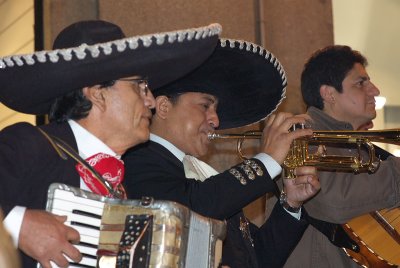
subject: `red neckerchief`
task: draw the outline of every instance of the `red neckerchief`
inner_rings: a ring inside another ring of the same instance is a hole
[[[119,190],[123,189],[121,184],[124,177],[124,165],[123,161],[113,156],[103,153],[98,153],[86,159],[86,162],[98,172],[102,176],[104,180],[108,181],[112,186],[114,190],[120,189]],[[113,197],[107,188],[82,164],[78,163],[75,167],[83,180],[89,189],[94,193],[104,196],[109,197]]]

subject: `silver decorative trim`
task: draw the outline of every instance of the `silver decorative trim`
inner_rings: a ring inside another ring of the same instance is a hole
[[[127,44],[126,46],[126,41],[119,40],[121,41],[116,41],[116,45],[117,49],[118,52],[122,52],[126,50]]]
[[[154,36],[145,36],[141,38],[141,39],[143,43],[144,47],[150,47],[152,43],[152,37]]]
[[[47,52],[45,51],[38,51],[40,52],[36,52],[35,54],[39,62],[42,63],[46,62],[46,56]]]
[[[70,61],[72,58],[72,50],[70,49],[64,49],[60,51],[61,57],[62,55],[63,60],[68,61]]]
[[[72,49],[74,52],[77,58],[81,60],[85,58],[86,56],[86,54],[85,49],[87,48],[87,44],[83,44],[78,47],[74,49]]]
[[[112,51],[111,43],[102,43],[104,44],[100,44],[100,46],[103,50],[103,52],[105,55],[109,55],[113,52]]]
[[[226,47],[226,39],[220,39],[220,46],[222,47]]]
[[[95,46],[97,47],[88,48],[91,54],[92,58],[96,58],[100,55],[100,51],[99,47]]]
[[[158,45],[162,45],[165,41],[165,35],[163,34],[156,34],[155,36],[156,40],[156,44]]]
[[[51,62],[56,63],[58,62],[59,58],[58,54],[59,50],[55,50],[50,52],[49,51],[48,55]]]
[[[13,67],[15,65],[11,58],[12,57],[5,57],[4,60],[7,66],[9,67]]]
[[[15,65],[21,66],[23,65],[23,61],[21,60],[21,56],[15,55],[17,56],[12,56],[12,60],[17,64]]]
[[[274,64],[274,61],[275,59],[272,53],[270,55],[270,63],[273,64]],[[276,67],[276,66],[275,65],[275,67]]]
[[[176,36],[173,34],[169,34],[167,35],[168,39],[167,39],[169,43],[174,43],[176,39]]]
[[[115,46],[117,52],[122,52],[128,49],[133,50],[137,49],[140,45],[139,40],[141,40],[144,47],[151,47],[154,43],[157,45],[163,45],[167,37],[169,43],[190,41],[194,38],[197,40],[221,34],[222,28],[220,24],[215,23],[204,27],[185,29],[186,30],[173,31],[140,36],[130,37],[94,45],[88,46],[87,44],[83,44],[78,47],[63,49],[49,50],[39,51],[29,54],[16,55],[12,56],[0,57],[0,68],[3,69],[9,67],[28,65],[33,65],[36,61],[42,63],[46,63],[48,58],[52,63],[56,63],[61,60],[66,61],[71,61],[74,53],[79,61],[84,59],[89,55],[93,58],[97,58],[101,54],[108,55],[112,54]],[[157,42],[152,42],[154,37]]]
[[[185,38],[186,34],[187,33],[178,33],[178,42],[183,42]]]
[[[198,40],[202,37],[202,31],[199,31],[195,33],[195,39]]]
[[[138,40],[138,38],[132,38],[128,40],[127,41],[128,45],[131,50],[135,50],[139,45]]]
[[[248,179],[253,180],[257,177],[255,176],[254,172],[251,169],[249,165],[243,164],[239,165],[239,166],[245,173]]]
[[[229,168],[229,173],[233,175],[242,185],[246,185],[247,183],[246,179],[243,176],[236,168],[231,168],[230,170]]]
[[[264,173],[262,169],[256,162],[256,161],[248,159],[244,161],[245,164],[250,166],[256,173],[259,176],[263,176]]]
[[[187,32],[187,39],[190,41],[194,38],[195,34],[195,32],[194,31],[191,31]]]

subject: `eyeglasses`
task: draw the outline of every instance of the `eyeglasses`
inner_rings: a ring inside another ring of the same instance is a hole
[[[143,96],[147,96],[148,95],[148,91],[150,91],[150,89],[148,85],[148,80],[146,79],[133,78],[131,79],[128,78],[124,79],[118,79],[114,81],[123,81],[130,82],[138,86],[139,90],[140,90],[140,94]]]

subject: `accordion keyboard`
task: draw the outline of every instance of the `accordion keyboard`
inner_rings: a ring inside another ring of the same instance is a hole
[[[55,189],[51,207],[49,211],[58,215],[67,215],[67,220],[65,224],[70,226],[77,230],[80,234],[80,244],[75,245],[82,254],[83,257],[80,263],[70,263],[70,268],[79,268],[96,267],[97,258],[96,255],[99,242],[100,233],[101,217],[103,212],[104,202],[90,199],[84,197],[76,196],[74,193]]]

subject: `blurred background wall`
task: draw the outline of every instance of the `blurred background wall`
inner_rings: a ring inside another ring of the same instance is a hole
[[[0,0],[0,57],[12,54],[23,54],[32,52],[34,49],[34,7],[33,0]],[[0,103],[0,129],[19,121],[26,121],[35,124],[35,116],[18,113],[6,107]]]

